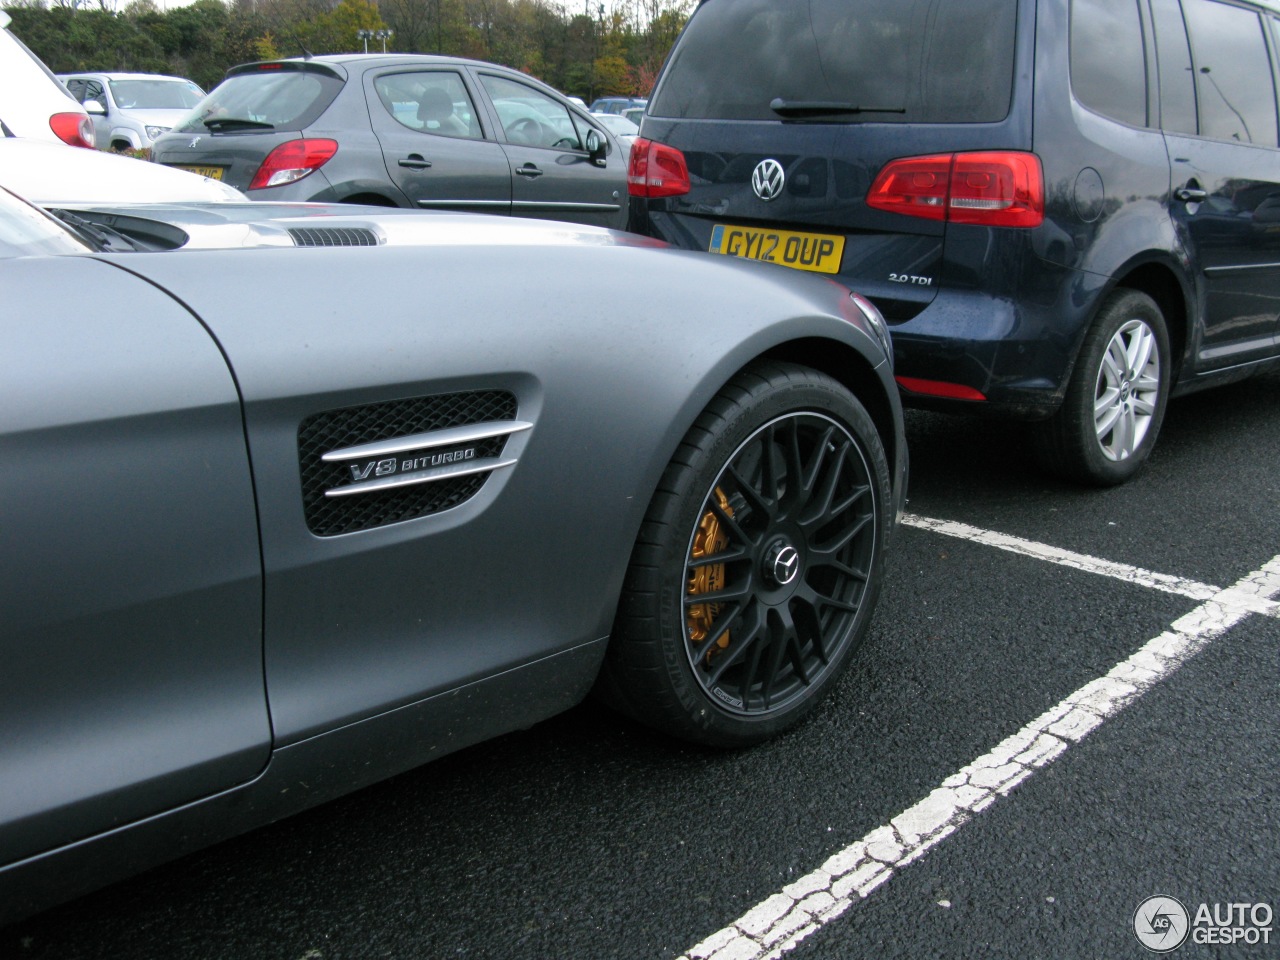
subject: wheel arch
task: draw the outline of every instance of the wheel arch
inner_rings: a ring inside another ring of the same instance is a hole
[[[391,182],[374,179],[356,179],[330,184],[308,198],[311,202],[361,203],[379,206],[416,208]]]
[[[773,347],[751,361],[770,360],[787,361],[812,368],[831,377],[848,389],[866,409],[877,429],[889,463],[897,463],[900,452],[898,448],[895,409],[872,365],[862,353],[850,346],[839,341],[818,337],[810,337],[786,342]],[[897,480],[891,469],[891,480]]]
[[[127,128],[114,128],[111,131],[107,141],[108,146],[114,148],[116,143],[123,143],[127,144],[126,149],[141,149],[141,139],[136,132]]]
[[[1165,321],[1170,343],[1170,352],[1173,365],[1171,384],[1176,381],[1186,356],[1192,321],[1193,296],[1176,270],[1165,262],[1155,260],[1138,264],[1118,275],[1107,291],[1108,295],[1118,288],[1132,289],[1150,296],[1158,306]]]

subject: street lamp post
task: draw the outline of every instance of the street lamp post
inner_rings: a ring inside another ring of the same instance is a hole
[[[368,54],[368,41],[373,35],[373,31],[366,29],[357,29],[357,37],[363,41],[364,49],[363,53]]]
[[[380,39],[382,44],[382,53],[387,53],[387,40],[393,36],[393,31],[389,29],[381,29],[374,32],[374,36],[378,39]]]

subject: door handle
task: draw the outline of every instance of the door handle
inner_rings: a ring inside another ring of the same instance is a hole
[[[544,174],[537,166],[531,163],[527,163],[516,169],[515,174],[533,179],[539,177]]]
[[[1177,190],[1174,195],[1178,200],[1189,203],[1197,203],[1205,201],[1208,197],[1208,192],[1202,188],[1186,186]]]
[[[408,158],[399,160],[398,163],[399,167],[414,169],[424,169],[432,167],[432,163],[424,158],[420,155],[416,154],[410,154]]]

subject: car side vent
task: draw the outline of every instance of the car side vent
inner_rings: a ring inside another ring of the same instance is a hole
[[[299,426],[298,441],[304,512],[310,532],[323,537],[350,533],[418,518],[455,507],[477,494],[491,473],[512,466],[516,460],[502,455],[509,436],[533,426],[515,419],[517,404],[515,396],[507,391],[480,391],[437,395],[335,410],[311,416]]]
[[[376,246],[380,243],[377,234],[370,229],[351,227],[307,227],[305,228],[290,228],[288,232],[297,246],[308,247],[337,247]]]

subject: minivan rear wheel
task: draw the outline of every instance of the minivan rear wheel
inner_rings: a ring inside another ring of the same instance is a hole
[[[1040,425],[1036,435],[1037,454],[1048,470],[1072,480],[1098,486],[1113,486],[1127,481],[1144,465],[1155,442],[1167,404],[1170,378],[1169,340],[1165,320],[1154,299],[1138,291],[1120,288],[1106,299],[1084,341],[1061,408],[1053,418]]]

